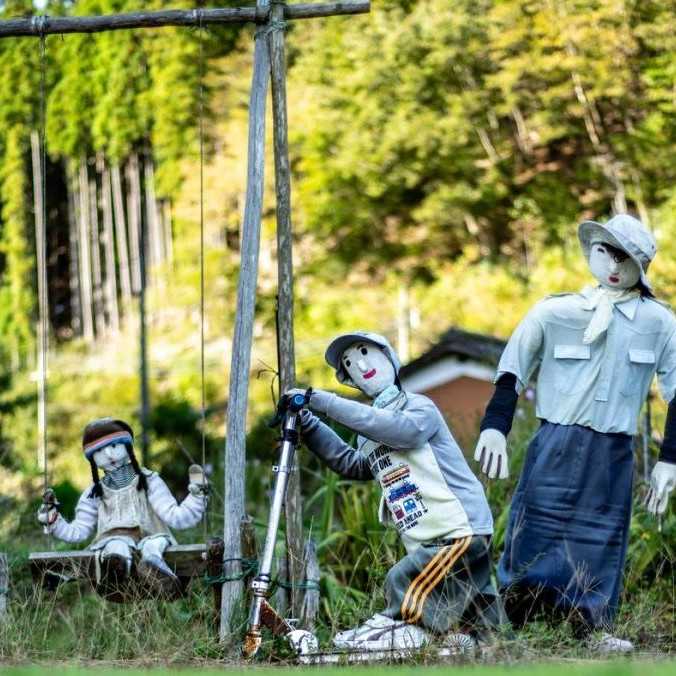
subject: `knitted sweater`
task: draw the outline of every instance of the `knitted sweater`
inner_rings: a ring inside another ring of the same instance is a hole
[[[148,488],[147,496],[150,507],[160,520],[171,528],[179,530],[190,528],[198,524],[202,518],[206,507],[206,498],[189,494],[179,506],[166,484],[157,473],[145,471]],[[73,521],[69,522],[60,515],[52,525],[50,531],[56,538],[68,542],[75,543],[84,541],[93,534],[97,526],[99,506],[101,502],[101,498],[89,496],[93,485],[90,485],[82,494],[78,502]]]

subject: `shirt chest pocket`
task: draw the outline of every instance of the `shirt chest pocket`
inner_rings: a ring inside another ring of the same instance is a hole
[[[643,391],[649,384],[655,370],[656,358],[655,351],[651,349],[646,349],[630,348],[619,370],[620,374],[620,390],[623,395],[628,396],[633,396]]]
[[[563,394],[575,394],[583,391],[590,385],[586,376],[591,358],[591,349],[590,345],[558,343],[554,345],[553,354],[553,383],[555,390]]]

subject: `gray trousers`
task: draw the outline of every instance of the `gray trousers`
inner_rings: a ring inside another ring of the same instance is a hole
[[[491,580],[492,562],[490,552],[490,538],[486,536],[469,536],[464,538],[424,544],[411,554],[407,555],[390,569],[385,580],[385,593],[387,607],[383,614],[393,619],[419,625],[433,632],[442,634],[454,629],[476,633],[496,628],[506,622],[500,598]]]

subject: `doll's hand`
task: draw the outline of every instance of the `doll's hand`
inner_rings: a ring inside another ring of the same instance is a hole
[[[189,479],[188,490],[190,494],[196,497],[207,497],[209,493],[210,489],[209,483],[202,467],[196,464],[194,464],[189,467]]]
[[[311,393],[308,408],[319,413],[326,414],[328,405],[327,402],[335,395],[320,389],[316,389],[312,388]],[[289,389],[284,396],[291,397],[298,394],[303,395],[307,394],[307,389],[297,388]]]
[[[51,505],[42,504],[37,512],[37,519],[39,523],[46,527],[52,526],[55,522],[59,515],[59,513],[55,506]]]
[[[650,488],[645,503],[647,510],[655,516],[662,515],[666,510],[670,494],[676,485],[676,464],[660,461],[657,462],[652,471],[650,481]]]
[[[504,479],[508,478],[509,474],[508,465],[508,458],[506,446],[506,437],[500,431],[493,429],[486,429],[481,432],[476,448],[474,456],[474,460],[481,464],[481,471],[491,479],[495,478]]]

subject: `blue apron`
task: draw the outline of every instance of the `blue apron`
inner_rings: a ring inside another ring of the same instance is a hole
[[[603,627],[609,628],[616,612],[621,588],[631,514],[633,459],[632,437],[624,434],[598,432],[580,425],[560,425],[544,421],[529,445],[521,477],[512,501],[504,548],[497,571],[499,586],[506,597],[532,599],[537,595],[548,605],[564,613],[576,612],[589,628]]]

